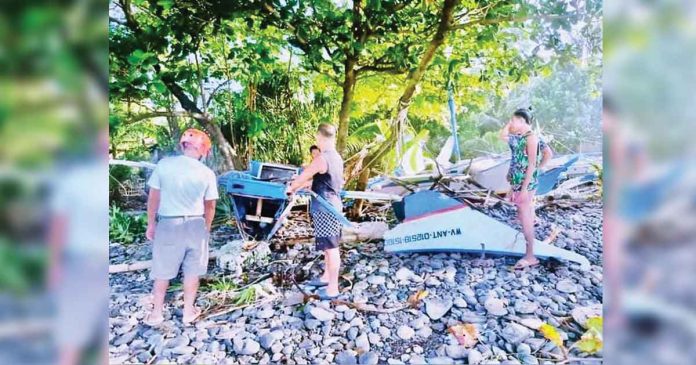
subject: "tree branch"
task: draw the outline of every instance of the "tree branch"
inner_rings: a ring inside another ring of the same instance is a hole
[[[482,18],[473,20],[460,24],[453,26],[453,29],[463,29],[475,24],[482,25],[489,25],[502,23],[506,22],[515,23],[523,22],[534,19],[547,20],[567,19],[577,17],[578,17],[582,14],[576,13],[572,13],[568,14],[561,14],[531,15],[515,17],[508,17],[489,19]]]
[[[402,74],[408,71],[408,68],[404,67],[392,66],[384,66],[370,65],[366,65],[356,69],[356,73],[360,74],[360,73],[372,71],[370,72],[382,72],[392,74]]]

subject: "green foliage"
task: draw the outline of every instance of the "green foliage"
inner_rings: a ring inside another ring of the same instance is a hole
[[[221,191],[220,197],[216,203],[216,208],[214,218],[212,222],[213,226],[230,225],[235,218],[234,211],[232,205],[231,198],[226,194]]]
[[[305,163],[317,123],[338,121],[339,111],[348,111],[349,131],[344,157],[350,156],[378,139],[390,137],[394,110],[405,87],[405,76],[416,68],[438,24],[443,2],[392,1],[342,2],[318,1],[224,2],[180,2],[151,0],[131,3],[124,20],[120,14],[110,22],[110,49],[112,142],[121,150],[141,149],[145,146],[172,147],[177,128],[200,126],[201,121],[188,115],[160,116],[175,110],[196,108],[210,115],[235,153],[235,166],[244,167],[250,159],[297,164]],[[447,88],[452,87],[455,95],[462,159],[488,152],[506,152],[506,148],[494,135],[515,108],[532,102],[543,131],[553,136],[556,149],[574,149],[597,130],[599,63],[601,46],[598,18],[602,8],[593,0],[575,9],[570,2],[544,0],[537,2],[460,1],[454,8],[455,28],[446,33],[445,46],[438,49],[410,103],[403,153],[407,153],[414,171],[420,156],[433,158],[449,135]],[[390,172],[402,161],[393,151],[376,164],[376,171]],[[354,77],[352,102],[342,104],[343,86]],[[529,21],[510,22],[497,20],[529,16]],[[429,134],[415,143],[413,138],[425,130]],[[485,20],[490,23],[465,24],[470,20]],[[569,15],[574,16],[546,18],[538,15]],[[157,117],[141,118],[156,111]]]
[[[203,290],[210,291],[216,291],[225,293],[233,291],[237,289],[237,285],[227,276],[222,276],[224,277],[216,279],[213,281],[205,284]]]
[[[111,206],[109,210],[109,241],[126,244],[130,244],[143,237],[144,234],[147,227],[147,219],[145,214],[135,215],[124,213],[121,209],[116,206]]]
[[[36,248],[17,246],[11,244],[5,240],[0,238],[0,290],[16,293],[24,293],[36,286],[41,282],[46,264],[46,253],[44,248]]]
[[[256,285],[252,285],[239,292],[235,299],[234,304],[238,306],[243,305],[250,304],[256,300]]]

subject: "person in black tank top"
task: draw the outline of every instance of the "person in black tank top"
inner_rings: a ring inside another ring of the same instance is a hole
[[[342,211],[342,203],[339,195],[343,186],[343,160],[336,150],[336,129],[330,124],[321,124],[318,128],[316,138],[321,153],[288,187],[288,193],[292,194],[307,184],[312,179],[311,190],[329,202],[340,212]],[[341,235],[341,222],[325,208],[313,200],[311,206],[311,214],[315,233],[316,249],[324,251],[325,270],[322,276],[309,282],[309,285],[320,287],[327,286],[318,292],[320,298],[324,300],[337,298],[339,294],[338,281],[340,266],[340,253],[339,246]]]

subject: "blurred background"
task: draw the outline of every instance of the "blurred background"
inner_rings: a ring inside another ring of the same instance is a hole
[[[49,363],[62,357],[67,362],[76,348],[91,347],[84,358],[88,363],[101,361],[100,322],[98,313],[75,323],[64,333],[54,320],[72,314],[61,310],[61,302],[77,283],[92,287],[72,297],[75,302],[98,303],[108,297],[106,265],[103,261],[103,276],[92,275],[93,281],[80,282],[87,272],[98,272],[108,248],[107,164],[100,134],[106,127],[109,116],[108,93],[108,1],[31,2],[5,1],[0,6],[0,363]],[[659,364],[696,362],[696,311],[695,264],[696,180],[692,131],[696,106],[696,10],[696,5],[687,1],[648,1],[608,0],[604,2],[603,127],[604,149],[606,290],[605,357],[609,364]],[[104,205],[82,206],[73,214],[65,208],[81,196],[98,195],[99,168],[103,167]],[[70,222],[78,221],[95,229],[76,233]],[[54,340],[56,335],[78,339],[76,343]],[[99,313],[99,304],[88,310]]]
[[[94,341],[103,334],[108,315],[107,247],[108,193],[107,173],[108,67],[107,3],[103,1],[3,1],[0,5],[0,364],[74,362],[77,347],[88,349],[82,359],[88,362],[98,361],[103,344]]]
[[[696,81],[696,6],[693,1],[605,1],[604,46],[604,111],[603,115],[605,206],[604,222],[605,266],[605,359],[612,364],[683,364],[696,362],[696,350],[692,345],[696,340],[696,290],[693,280],[696,268],[695,242],[696,200],[695,148],[692,139],[696,108],[696,95],[693,91]]]

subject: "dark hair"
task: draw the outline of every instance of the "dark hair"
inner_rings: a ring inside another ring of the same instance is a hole
[[[324,123],[323,123],[318,126],[317,132],[326,138],[334,138],[336,135],[336,129],[333,125]]]
[[[310,153],[314,150],[321,150],[317,147],[319,146],[313,145],[309,148]]]
[[[531,124],[533,120],[532,112],[531,111],[531,107],[527,108],[521,108],[516,110],[513,114],[513,115],[524,119],[527,124]]]

